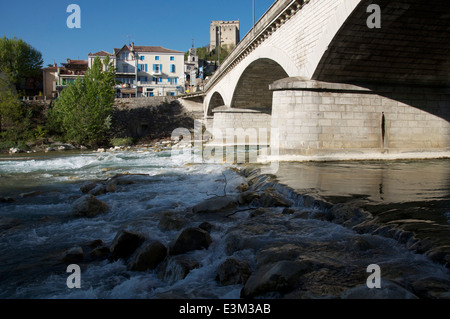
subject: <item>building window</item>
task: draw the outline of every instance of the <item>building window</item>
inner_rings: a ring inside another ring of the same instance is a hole
[[[122,66],[122,69],[124,73],[128,73],[128,64],[127,66],[126,64]]]
[[[176,77],[174,78],[168,78],[168,82],[173,85],[176,85],[177,83],[177,78]]]
[[[175,73],[175,64],[171,64],[170,67],[170,71],[171,73]]]
[[[129,52],[122,52],[121,55],[121,59],[124,60],[128,60],[129,58]]]
[[[162,77],[159,78],[159,83],[162,83]]]
[[[170,56],[170,61],[174,61],[174,56]]]
[[[155,60],[159,60],[159,56],[155,56]]]
[[[145,56],[140,56],[140,60],[142,60],[142,62],[145,58]]]
[[[147,64],[138,64],[138,71],[145,72],[147,72],[148,71]]]
[[[140,84],[147,84],[148,77],[147,79],[146,75],[145,77],[138,77],[138,81],[142,83]]]
[[[130,78],[117,78],[116,80],[122,83],[127,84],[134,84],[134,79]]]
[[[162,72],[162,64],[153,64],[153,69],[154,73],[156,73],[157,74]]]

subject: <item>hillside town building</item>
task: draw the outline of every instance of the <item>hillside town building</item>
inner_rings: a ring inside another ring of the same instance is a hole
[[[44,85],[44,95],[48,98],[53,98],[57,97],[63,88],[68,84],[74,81],[78,77],[82,77],[88,68],[92,66],[94,60],[97,56],[103,61],[107,56],[112,61],[116,71],[116,97],[123,97],[175,96],[184,93],[185,72],[184,57],[184,52],[167,49],[159,46],[135,46],[134,43],[118,48],[114,48],[112,53],[101,51],[88,54],[88,60],[69,60],[61,66],[54,65],[43,69]]]
[[[47,67],[43,69],[43,95],[47,98],[53,98],[57,97],[64,88],[69,84],[74,82],[78,77],[83,77],[88,68],[88,60],[75,60],[67,59],[66,63],[62,63],[62,66],[57,66],[56,62],[51,66]]]

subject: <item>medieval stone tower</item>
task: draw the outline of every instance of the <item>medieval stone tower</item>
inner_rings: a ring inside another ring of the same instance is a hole
[[[215,49],[221,43],[222,46],[235,47],[240,40],[239,24],[239,20],[234,21],[212,21],[210,27],[210,50]]]

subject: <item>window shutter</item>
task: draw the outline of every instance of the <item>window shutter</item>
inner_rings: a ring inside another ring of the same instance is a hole
[[[174,79],[175,83],[176,85],[177,83],[177,78]]]
[[[153,71],[156,71],[156,64],[153,64]]]
[[[160,64],[160,72],[162,72],[162,64]]]
[[[147,64],[145,64],[145,72],[147,72],[148,71],[147,66]]]

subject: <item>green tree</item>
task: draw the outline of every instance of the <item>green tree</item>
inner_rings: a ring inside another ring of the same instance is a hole
[[[43,62],[42,54],[27,43],[22,40],[15,37],[11,39],[4,37],[0,39],[0,71],[8,75],[11,81],[15,86],[18,91],[22,83],[28,78],[37,78],[41,76],[41,70]]]
[[[110,128],[111,116],[115,94],[114,86],[115,82],[115,71],[112,63],[107,57],[103,62],[97,57],[94,61],[92,67],[88,70],[83,78],[77,80],[64,89],[61,93],[49,115],[50,120],[53,128],[58,127],[61,129],[62,133],[67,139],[79,144],[95,146],[106,142],[108,132]],[[106,70],[103,69],[104,65]]]
[[[18,127],[21,123],[21,119],[24,117],[23,110],[18,99],[17,95],[10,90],[0,90],[0,131],[4,130],[11,129]]]

